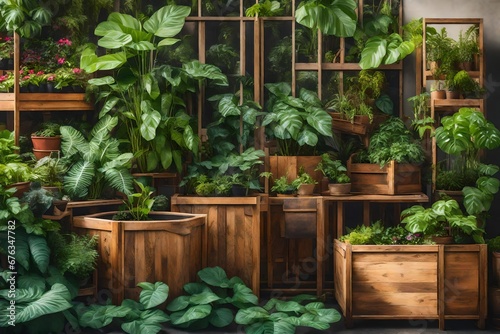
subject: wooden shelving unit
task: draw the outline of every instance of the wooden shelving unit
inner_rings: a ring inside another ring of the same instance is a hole
[[[20,55],[22,51],[20,45],[20,38],[18,34],[14,34],[14,73],[15,81],[13,93],[0,93],[0,111],[14,114],[11,128],[15,134],[16,144],[19,144],[20,128],[20,114],[25,111],[36,112],[69,111],[92,111],[94,107],[93,103],[89,102],[86,97],[85,93],[20,93],[19,82]]]
[[[478,36],[479,56],[477,60],[475,69],[468,72],[471,77],[477,80],[482,88],[484,85],[484,75],[485,71],[484,52],[484,31],[482,18],[423,18],[423,47],[417,54],[417,72],[416,81],[417,94],[420,94],[427,86],[432,77],[431,71],[427,68],[426,49],[426,32],[429,25],[437,28],[446,27],[448,28],[454,26],[461,28],[462,30],[468,26],[475,25],[478,29]],[[435,122],[435,127],[439,127],[441,118],[457,111],[463,107],[475,108],[482,112],[486,115],[484,99],[431,99],[430,106],[431,116]],[[434,194],[436,190],[437,167],[438,161],[438,150],[435,137],[431,137],[432,175],[432,193]]]

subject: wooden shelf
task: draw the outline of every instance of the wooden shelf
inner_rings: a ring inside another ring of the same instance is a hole
[[[19,93],[18,104],[19,102],[19,111],[39,111],[43,112],[48,111],[54,111],[93,110],[93,104],[87,101],[85,93]],[[0,110],[5,111],[14,111],[15,107],[15,93],[0,93]]]

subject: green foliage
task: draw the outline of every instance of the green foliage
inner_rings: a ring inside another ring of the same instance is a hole
[[[139,297],[139,302],[129,299],[125,299],[120,306],[110,305],[103,305],[93,304],[87,307],[79,305],[77,309],[79,325],[84,328],[102,329],[113,323],[120,324],[121,328],[125,333],[136,334],[149,333],[154,334],[160,332],[163,324],[170,320],[169,316],[157,307],[166,301],[168,297],[169,288],[165,283],[161,282],[152,283],[143,282],[138,285],[142,290]]]
[[[152,211],[167,211],[169,207],[169,198],[165,195],[160,194],[153,197],[154,202],[152,207]]]
[[[289,180],[288,182],[288,176],[286,175],[282,175],[281,177],[274,179],[273,186],[271,187],[271,191],[280,194],[292,194],[296,192],[297,191],[297,187],[293,185]]]
[[[41,218],[44,213],[51,207],[54,199],[53,194],[49,191],[41,187],[40,183],[36,182],[32,182],[30,185],[30,190],[23,194],[22,201],[28,204],[29,208],[33,213],[36,218]]]
[[[302,155],[314,151],[316,146],[323,143],[324,140],[332,137],[331,121],[331,117],[321,106],[321,102],[316,93],[303,88],[300,90],[298,98],[291,96],[291,86],[287,83],[264,84],[270,93],[270,98],[266,106],[268,112],[262,122],[268,136],[277,140],[280,155]]]
[[[299,169],[299,171],[298,176],[291,182],[292,186],[298,189],[302,184],[317,184],[317,182],[311,175],[304,171],[302,165]]]
[[[40,125],[40,128],[36,131],[34,133],[35,136],[46,137],[52,137],[60,135],[60,124],[52,122],[45,122]]]
[[[32,173],[32,177],[34,181],[38,181],[44,186],[58,187],[62,187],[64,176],[67,171],[69,167],[70,160],[64,157],[60,158],[59,157],[55,157],[51,154],[38,160],[33,167]]]
[[[359,225],[353,228],[347,228],[348,233],[340,237],[339,240],[354,245],[366,245],[371,244],[382,245],[405,244],[423,244],[425,241],[421,234],[409,232],[400,225],[394,226],[384,227],[382,221],[378,220],[369,226]]]
[[[479,28],[475,25],[471,25],[465,32],[460,31],[458,40],[456,44],[457,56],[457,62],[474,62],[474,56],[479,54],[478,36],[478,32]]]
[[[91,199],[102,198],[105,189],[110,188],[122,192],[127,195],[132,192],[132,176],[130,172],[131,161],[133,156],[132,153],[120,153],[119,145],[120,141],[112,136],[111,132],[118,123],[117,117],[113,117],[106,115],[99,120],[90,133],[88,139],[78,130],[70,126],[61,126],[62,142],[62,151],[65,156],[73,161],[73,163],[64,179],[64,191],[73,199],[79,199],[86,198]]]
[[[500,146],[500,132],[493,123],[487,120],[482,113],[472,108],[460,108],[459,111],[450,116],[443,117],[441,121],[442,125],[435,130],[435,135],[437,146],[446,153],[460,157],[463,164],[461,170],[470,169],[477,169],[480,162],[480,150],[485,149],[491,150]]]
[[[331,156],[327,153],[323,153],[321,156],[321,160],[318,164],[315,170],[321,171],[325,177],[329,179],[330,183],[349,183],[350,179],[347,173],[347,169],[343,163],[339,160],[333,160]]]
[[[69,273],[80,280],[90,277],[97,265],[98,251],[97,253],[98,236],[72,234],[62,235],[58,233],[54,233],[49,240],[52,240],[57,247],[51,247],[54,253],[50,255],[54,260],[54,262],[62,274]]]
[[[271,17],[281,15],[283,9],[279,1],[264,0],[251,6],[246,9],[245,14],[248,17]]]
[[[185,18],[190,14],[190,8],[186,6],[166,5],[155,12],[142,22],[132,16],[119,13],[111,13],[107,21],[102,22],[95,28],[95,34],[101,37],[97,44],[108,52],[102,56],[97,56],[95,46],[84,51],[81,60],[81,67],[90,74],[100,70],[114,70],[113,75],[89,80],[89,84],[97,86],[99,91],[97,101],[104,101],[100,117],[112,112],[118,117],[130,145],[130,150],[135,153],[136,168],[142,172],[167,169],[174,165],[178,171],[182,171],[182,156],[187,152],[192,152],[196,155],[200,141],[194,130],[193,119],[187,112],[184,100],[209,80],[216,85],[227,85],[227,78],[217,67],[194,60],[182,64],[182,68],[157,64],[157,53],[163,48],[173,45],[179,40],[174,37],[183,29]]]
[[[239,69],[237,66],[240,56],[232,46],[225,44],[214,44],[208,49],[206,53],[207,63],[212,64],[220,68],[224,72],[231,73],[239,73]]]
[[[167,305],[167,310],[170,311],[171,322],[174,327],[190,330],[197,330],[206,328],[210,325],[217,327],[226,327],[234,321],[234,308],[247,308],[251,306],[257,305],[258,299],[239,277],[228,278],[224,270],[219,267],[207,267],[198,272],[198,276],[202,282],[185,284],[184,289],[187,295],[179,296]]]
[[[147,186],[144,186],[140,181],[134,180],[135,184],[141,191],[127,195],[127,200],[124,202],[130,215],[132,219],[137,221],[146,220],[149,218],[149,214],[154,204],[154,199],[151,197],[154,192]]]
[[[44,4],[37,1],[25,0],[21,0],[17,1],[4,1],[0,2],[0,14],[1,18],[0,28],[1,28],[10,32],[17,32],[22,37],[26,37],[28,38],[35,37],[41,33],[42,27],[47,26],[51,23],[53,14],[48,4]]]
[[[319,29],[324,35],[334,35],[340,37],[352,37],[356,29],[356,24],[357,20],[356,11],[357,3],[353,0],[309,0],[300,2],[299,6],[295,13],[295,18],[296,22],[309,28],[315,32]]]
[[[429,106],[430,102],[430,95],[427,91],[418,95],[413,96],[407,99],[412,105],[413,111],[413,118],[411,124],[413,128],[418,134],[421,139],[422,139],[428,130],[431,135],[433,132],[434,119],[430,116],[430,110]]]
[[[27,164],[23,162],[20,156],[17,152],[20,148],[15,145],[15,141],[14,132],[7,130],[0,130],[0,185],[4,186],[19,182],[31,181],[32,177],[31,169]]]
[[[426,208],[421,205],[415,205],[401,212],[401,222],[407,230],[413,233],[423,233],[425,237],[453,235],[455,238],[461,234],[469,235],[478,243],[485,243],[482,234],[484,230],[478,226],[476,217],[472,215],[465,216],[462,212],[459,205],[456,200],[450,199],[440,200],[433,203],[431,207]]]
[[[330,324],[340,321],[341,317],[340,313],[336,310],[332,308],[325,308],[324,303],[319,301],[314,297],[306,295],[299,295],[287,300],[281,300],[274,298],[270,299],[264,306],[256,306],[239,310],[234,321],[238,324],[244,325],[245,332],[251,334],[272,332],[270,333],[294,333],[297,327],[310,327],[317,330],[326,330],[330,328]]]
[[[454,41],[452,38],[448,37],[447,31],[445,27],[443,27],[438,31],[435,29],[429,29],[429,26],[426,30],[426,59],[429,61],[434,61],[438,62],[443,60],[446,56],[448,54],[452,52]]]
[[[399,163],[408,163],[412,164],[421,163],[425,160],[425,154],[419,142],[413,138],[412,134],[406,127],[403,121],[397,117],[391,117],[380,125],[378,129],[371,135],[368,151],[368,156],[369,162],[379,164],[384,167],[389,161],[394,160]]]
[[[461,93],[468,97],[473,98],[477,98],[481,96],[484,91],[477,81],[471,77],[467,71],[461,70],[456,73],[453,77],[453,87]]]

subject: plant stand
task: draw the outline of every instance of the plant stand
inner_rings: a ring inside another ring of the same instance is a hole
[[[354,319],[439,319],[439,329],[444,331],[446,319],[473,319],[478,321],[478,327],[484,330],[487,313],[487,248],[486,244],[451,245],[351,245],[335,240],[334,251],[335,296],[346,319],[346,327],[352,327]]]

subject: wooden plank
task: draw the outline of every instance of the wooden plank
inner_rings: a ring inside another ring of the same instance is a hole
[[[423,292],[428,293],[432,292],[437,294],[437,278],[428,282],[419,282],[419,284],[415,284],[414,282],[382,282],[370,283],[355,281],[352,282],[352,290],[360,293],[367,292],[373,292],[396,293],[421,293]]]

